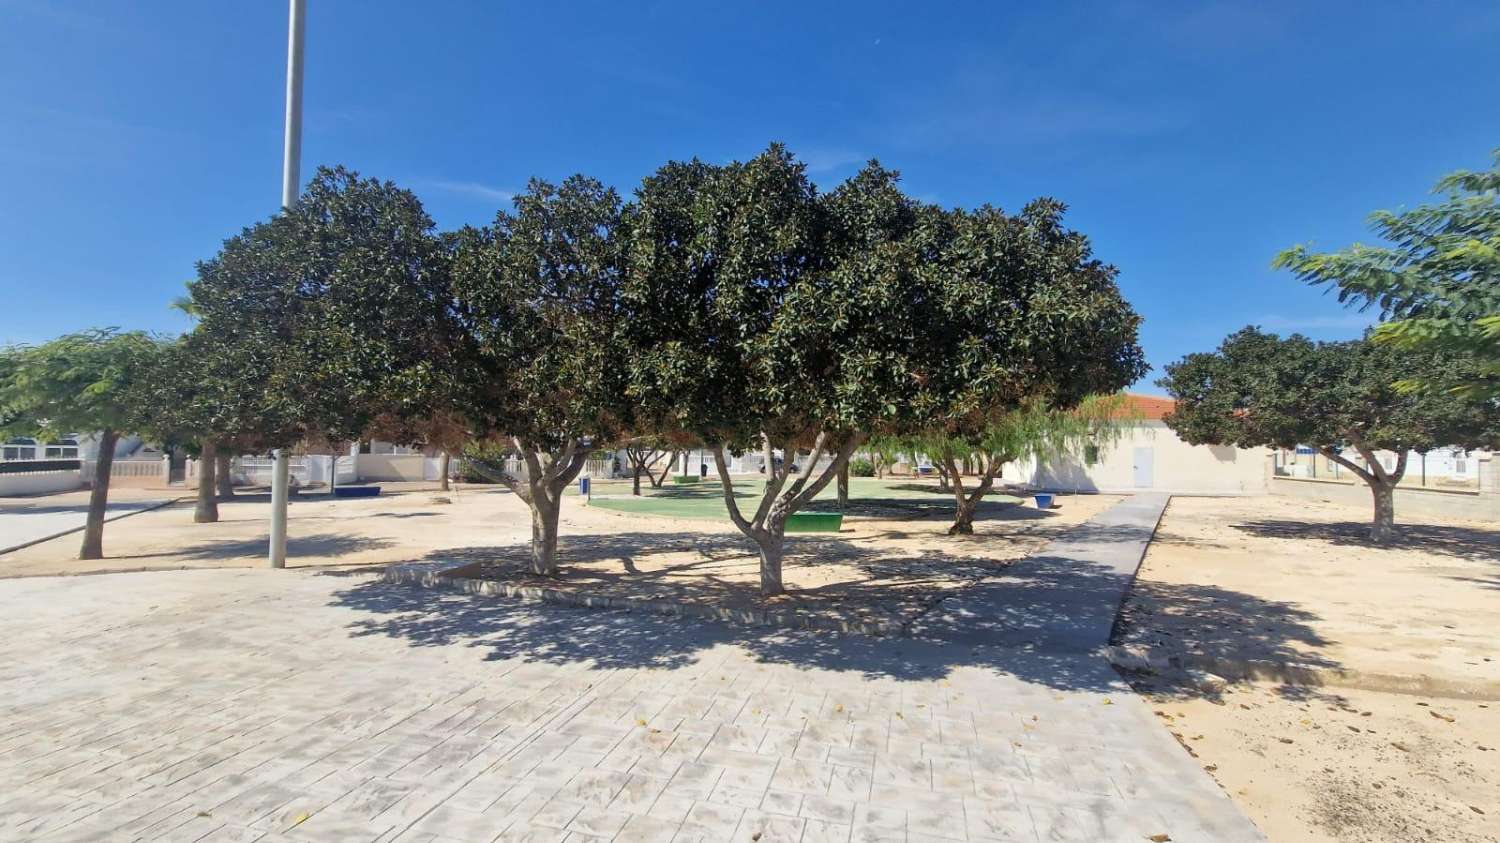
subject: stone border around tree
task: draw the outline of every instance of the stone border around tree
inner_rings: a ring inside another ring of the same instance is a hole
[[[386,582],[435,589],[450,589],[483,596],[515,598],[527,602],[542,602],[583,608],[615,610],[653,614],[671,617],[693,617],[746,626],[825,630],[884,637],[907,635],[911,622],[868,620],[829,619],[794,610],[739,609],[662,599],[609,596],[591,592],[529,585],[519,585],[477,577],[482,563],[433,562],[393,566],[384,570],[380,578]]]

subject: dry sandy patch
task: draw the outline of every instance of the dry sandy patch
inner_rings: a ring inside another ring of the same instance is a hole
[[[1371,547],[1364,539],[1369,510],[1278,498],[1173,498],[1143,564],[1116,640],[1226,660],[1295,662],[1344,672],[1340,686],[1309,687],[1264,681],[1232,685],[1220,694],[1187,691],[1152,679],[1139,686],[1151,699],[1159,717],[1274,841],[1475,841],[1500,839],[1500,605],[1500,533],[1493,525],[1456,521],[1401,525],[1402,541],[1391,547]],[[1390,693],[1400,686],[1438,688],[1442,694]]]

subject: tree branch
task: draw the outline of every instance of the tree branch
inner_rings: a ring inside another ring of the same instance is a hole
[[[535,482],[541,475],[543,470],[536,454],[530,446],[518,436],[513,436],[511,440],[527,465],[528,473],[527,482]]]
[[[1324,454],[1327,458],[1342,465],[1350,470],[1358,476],[1368,484],[1374,483],[1374,477],[1367,471],[1352,461],[1344,457],[1333,449],[1325,447],[1318,447],[1319,452]]]
[[[566,462],[558,462],[565,467],[553,475],[553,481],[559,489],[564,488],[575,479],[587,463],[589,453],[588,449],[576,450]]]
[[[1356,442],[1354,446],[1369,467],[1369,471],[1374,477],[1376,481],[1382,484],[1386,483],[1388,479],[1388,475],[1383,466],[1379,461],[1373,451],[1367,447]]]
[[[767,477],[766,487],[756,511],[754,521],[755,525],[763,525],[775,500],[779,497],[792,461],[785,458],[780,469],[774,466],[774,450],[768,434],[762,433]]]
[[[1394,471],[1390,475],[1390,482],[1392,486],[1398,485],[1400,481],[1404,476],[1408,463],[1409,449],[1403,449],[1398,452],[1397,461]]]
[[[786,493],[789,499],[794,499],[805,485],[811,471],[822,457],[827,437],[827,431],[820,431],[815,439],[806,470],[799,472],[798,476]]]
[[[842,445],[830,465],[813,484],[804,489],[791,500],[789,508],[794,511],[812,500],[832,479],[847,462],[858,447],[865,439],[864,433],[852,433]]]
[[[744,518],[738,506],[733,490],[733,486],[723,454],[722,444],[717,444],[713,447],[716,470],[720,480],[728,511],[732,522],[746,535],[754,538],[758,529]],[[756,525],[760,523],[758,519]]]

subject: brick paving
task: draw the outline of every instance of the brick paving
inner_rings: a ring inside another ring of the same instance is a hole
[[[1165,833],[1174,841],[1257,841],[1261,837],[1097,656],[1037,648],[729,627],[715,623],[514,602],[309,572],[217,570],[0,581],[0,839],[226,841],[743,840],[747,841],[1018,840],[1140,841]]]

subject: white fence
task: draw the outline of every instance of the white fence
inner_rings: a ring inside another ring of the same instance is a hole
[[[350,484],[358,482],[398,482],[437,481],[440,475],[441,458],[418,455],[385,455],[362,454],[358,455],[340,455],[337,460],[338,484]],[[296,485],[328,484],[334,459],[328,455],[309,455],[288,458],[290,473]],[[236,459],[231,474],[236,483],[250,485],[270,485],[275,461],[266,457],[242,457]]]
[[[69,470],[63,470],[0,474],[0,497],[50,494],[77,489],[81,487],[80,473],[77,469]]]
[[[112,462],[110,473],[110,485],[151,487],[168,485],[169,465],[165,458],[154,459],[117,459]],[[82,483],[93,484],[95,477],[95,464],[91,461],[83,461],[80,468],[80,479]]]

